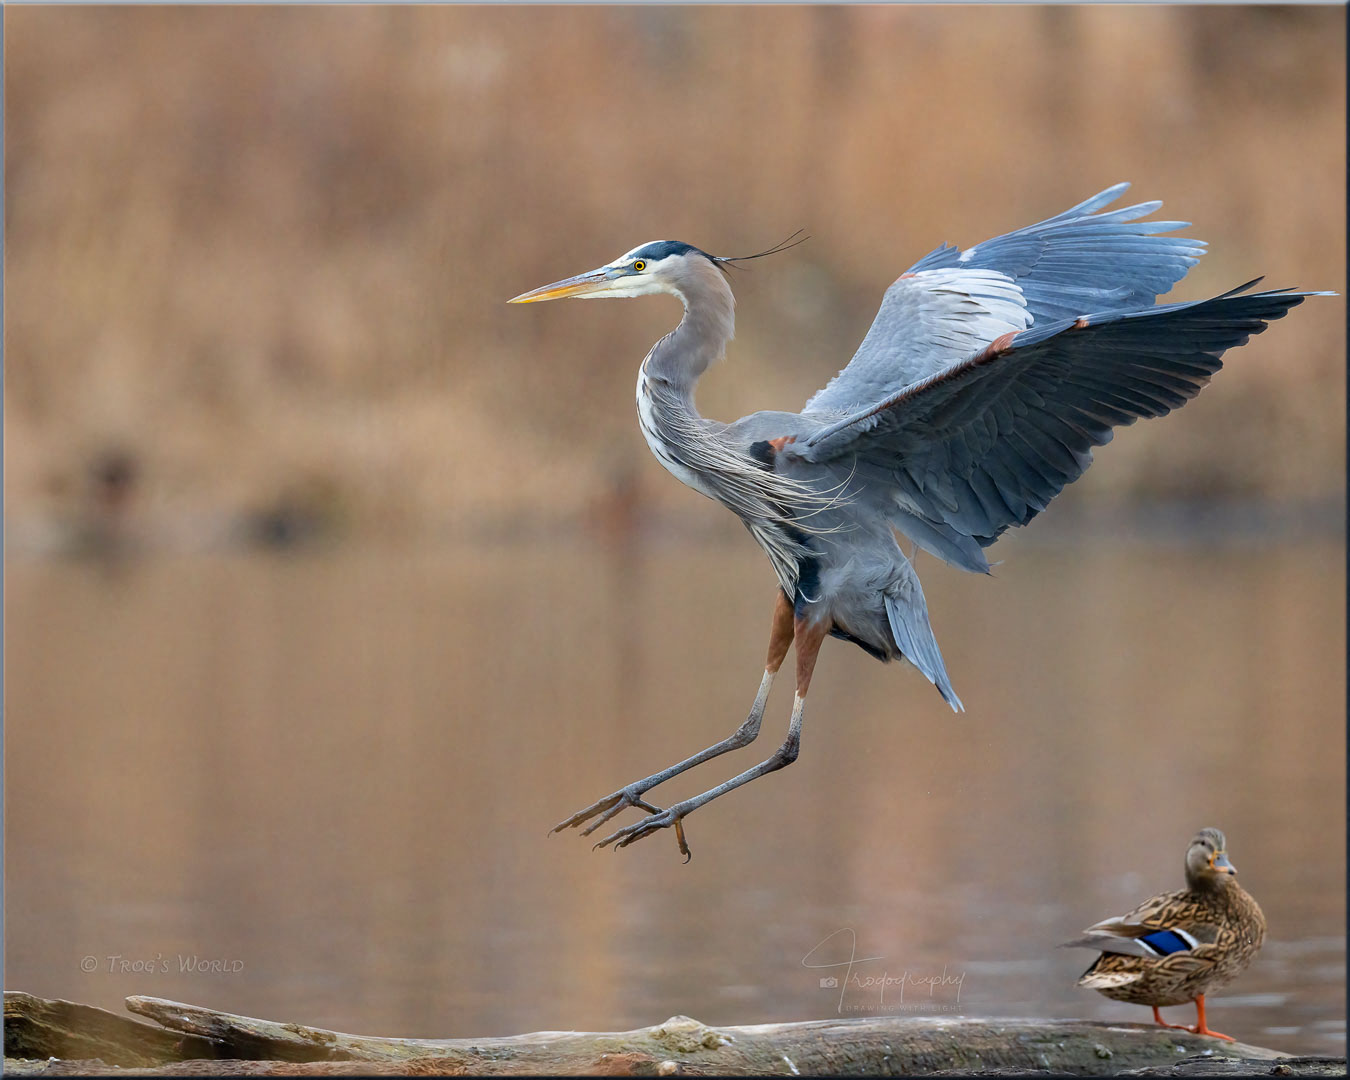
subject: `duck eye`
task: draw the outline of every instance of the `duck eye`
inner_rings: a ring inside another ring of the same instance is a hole
[[[636,272],[641,272],[645,270],[647,263],[643,260],[636,260],[633,265],[633,270]]]

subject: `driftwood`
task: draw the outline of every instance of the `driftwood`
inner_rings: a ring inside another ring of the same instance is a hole
[[[100,1059],[110,1064],[131,1066],[157,1065],[172,1061],[216,1056],[214,1045],[208,1041],[140,1023],[96,1007],[60,1000],[51,1000],[17,992],[5,992],[4,1045],[6,1058],[27,1058]]]
[[[1346,1076],[1346,1059],[1322,1056],[1281,1057],[1273,1062],[1254,1062],[1230,1058],[1216,1058],[1188,1057],[1172,1065],[1133,1070],[1121,1075],[1160,1077],[1221,1077],[1263,1075],[1272,1076]]]
[[[128,997],[128,1010],[157,1021],[158,1028],[88,1006],[7,991],[5,998],[5,1072],[22,1075],[105,1075],[113,1072],[174,1075],[696,1075],[1023,1074],[1041,1072],[1083,1075],[1345,1075],[1345,1059],[1285,1059],[1272,1050],[1144,1025],[1065,1020],[983,1020],[959,1018],[861,1018],[715,1028],[679,1015],[658,1026],[619,1033],[541,1032],[505,1038],[429,1040],[359,1036],[235,1015],[155,998]]]

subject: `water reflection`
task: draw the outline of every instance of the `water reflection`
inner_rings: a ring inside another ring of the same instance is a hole
[[[852,930],[865,975],[911,976],[892,1008],[977,1015],[1073,1015],[1143,1021],[1148,1013],[1072,987],[1091,955],[1052,945],[1180,880],[1184,842],[1202,824],[1225,828],[1245,886],[1263,903],[1272,929],[1264,954],[1210,1011],[1218,1027],[1246,1040],[1300,1052],[1344,1052],[1343,548],[1333,542],[1225,552],[1084,545],[1068,551],[1002,544],[1007,561],[990,581],[920,562],[938,636],[968,713],[955,717],[919,675],[831,641],[822,656],[798,763],[696,814],[687,824],[695,859],[685,867],[664,835],[612,855],[547,827],[620,784],[717,740],[738,725],[757,688],[774,584],[750,544],[576,542],[559,545],[326,551],[295,557],[160,557],[113,576],[70,562],[18,562],[7,568],[7,985],[115,1008],[132,992],[352,1031],[431,1037],[638,1026],[681,1012],[722,1024],[834,1016],[841,999],[802,958],[837,931]],[[665,799],[682,797],[749,764],[750,750],[671,781]],[[764,747],[777,745],[792,699],[786,685],[771,700]],[[842,1006],[875,1011],[880,992],[853,988]]]

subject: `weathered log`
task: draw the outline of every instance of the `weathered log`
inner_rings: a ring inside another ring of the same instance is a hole
[[[101,1059],[109,1064],[130,1067],[152,1066],[187,1058],[220,1057],[207,1040],[151,1026],[96,1007],[60,1000],[45,999],[24,993],[6,991],[4,997],[4,1045],[6,1057],[26,1058]]]
[[[1099,1076],[1146,1069],[1172,1069],[1187,1055],[1242,1063],[1242,1071],[1268,1073],[1283,1062],[1276,1051],[1145,1025],[1063,1020],[983,1020],[959,1018],[876,1017],[714,1028],[680,1015],[654,1027],[619,1033],[541,1032],[502,1038],[433,1040],[368,1037],[240,1016],[155,998],[128,997],[126,1007],[169,1028],[152,1064],[141,1031],[157,1030],[89,1007],[6,993],[6,1058],[82,1057],[81,1061],[7,1061],[7,1071],[30,1074],[106,1073],[125,1061],[140,1074],[153,1074],[153,1063],[176,1075],[454,1075],[477,1074],[620,1075],[821,1075],[1049,1072]],[[87,1047],[61,1025],[83,1023],[92,1015],[103,1033],[102,1052],[75,1055],[55,1047]],[[139,1061],[128,1063],[128,1048],[117,1044],[118,1033],[134,1038]],[[22,1029],[11,1038],[11,1014]],[[108,1019],[139,1030],[113,1028]]]
[[[274,1076],[469,1076],[462,1068],[434,1058],[412,1058],[403,1063],[377,1062],[282,1063],[239,1060],[194,1060],[150,1069],[124,1070],[96,1061],[22,1061],[6,1058],[6,1071],[21,1076],[188,1076],[211,1077]],[[1325,1077],[1346,1075],[1346,1059],[1325,1057],[1294,1057],[1271,1060],[1189,1056],[1172,1065],[1126,1071],[1118,1076],[1185,1077]],[[648,1063],[636,1063],[621,1056],[603,1055],[587,1075],[603,1076],[648,1075],[699,1075],[698,1071],[684,1068],[664,1074],[650,1071]],[[939,1071],[931,1076],[996,1077],[1065,1076],[1064,1071],[1011,1069]],[[631,1071],[635,1064],[643,1066],[643,1071]]]
[[[1280,1058],[1273,1062],[1256,1063],[1239,1059],[1207,1057],[1188,1057],[1168,1066],[1149,1067],[1130,1071],[1122,1075],[1158,1077],[1234,1077],[1258,1074],[1276,1077],[1287,1076],[1317,1077],[1346,1076],[1346,1059],[1326,1056],[1292,1056]]]

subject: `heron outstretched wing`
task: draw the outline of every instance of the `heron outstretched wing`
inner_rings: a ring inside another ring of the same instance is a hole
[[[887,290],[871,328],[849,364],[807,403],[804,411],[814,413],[853,411],[933,374],[1010,330],[1082,315],[1146,307],[1180,280],[1205,252],[1203,241],[1158,235],[1188,226],[1187,222],[1137,220],[1159,209],[1161,202],[1146,202],[1108,212],[1098,212],[1130,188],[1122,182],[1050,219],[961,250],[944,244],[919,261]],[[971,338],[983,336],[973,348],[961,351]]]
[[[1220,367],[1223,351],[1240,345],[1313,293],[1282,291],[1246,293],[1255,282],[1209,300],[1053,322],[1004,336],[979,352],[815,432],[790,448],[799,458],[816,463],[838,462],[886,491],[900,513],[916,517],[944,534],[971,538],[983,548],[1009,527],[1027,523],[1091,464],[1091,448],[1109,442],[1114,427],[1165,414],[1194,397]],[[911,532],[915,540],[947,561],[957,561],[945,547],[930,544]]]

